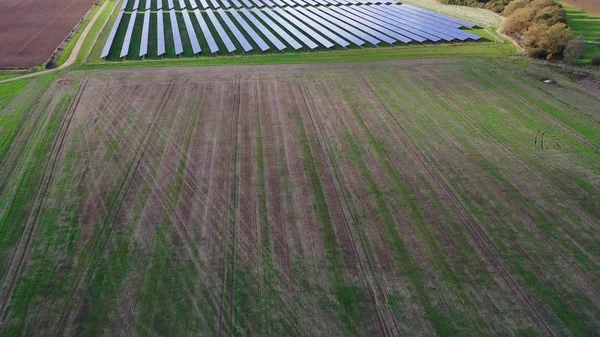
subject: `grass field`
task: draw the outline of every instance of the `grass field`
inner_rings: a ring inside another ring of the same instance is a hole
[[[600,57],[600,16],[586,12],[576,7],[563,3],[562,4],[566,11],[566,16],[567,22],[574,36],[584,35],[587,44],[584,56],[580,61],[584,63],[589,63],[593,57]]]
[[[0,311],[2,335],[120,335],[401,336],[593,336],[600,328],[600,159],[600,99],[579,89],[574,82],[546,68],[522,59],[465,59],[321,65],[86,70],[0,85]],[[553,78],[557,84],[543,84],[539,76]]]

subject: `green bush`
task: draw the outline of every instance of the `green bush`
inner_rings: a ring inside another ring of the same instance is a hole
[[[600,66],[600,57],[596,57],[591,60],[591,64],[595,66]]]

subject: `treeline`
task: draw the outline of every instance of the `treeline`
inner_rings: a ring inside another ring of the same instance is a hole
[[[556,57],[562,57],[566,47],[571,39],[571,34],[566,23],[566,14],[561,5],[551,0],[440,0],[443,4],[462,5],[489,9],[506,17],[503,32],[516,39],[530,57],[552,59]],[[583,52],[579,42],[568,48],[569,58],[579,58]]]

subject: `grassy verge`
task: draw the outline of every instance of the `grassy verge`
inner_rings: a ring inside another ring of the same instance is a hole
[[[257,55],[213,57],[190,59],[172,59],[130,62],[126,61],[118,62],[105,62],[91,63],[80,66],[79,69],[129,68],[158,67],[202,66],[223,65],[245,65],[323,63],[358,62],[383,61],[425,58],[465,58],[476,57],[499,58],[516,55],[516,51],[511,44],[482,44],[457,44],[437,45],[415,46],[369,49],[321,52],[323,53]]]
[[[585,53],[581,60],[582,63],[589,63],[593,57],[597,57],[600,56],[600,17],[573,6],[567,4],[563,2],[561,2],[566,11],[566,16],[567,22],[574,36],[583,35],[587,43]]]
[[[83,23],[79,26],[76,32],[69,41],[59,56],[56,65],[57,67],[65,63],[68,59],[75,46],[81,35],[101,7],[101,3],[97,3],[94,7],[89,15],[85,19]]]

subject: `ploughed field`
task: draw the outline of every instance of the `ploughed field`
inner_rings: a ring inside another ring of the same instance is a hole
[[[592,336],[600,329],[599,263],[600,225],[599,100],[559,74],[533,64],[480,60],[447,60],[348,65],[183,68],[118,71],[84,71],[0,85],[0,310],[2,335],[117,335],[392,336],[472,335]],[[541,83],[538,76],[553,77],[557,84]]]
[[[41,64],[48,60],[59,46],[68,36],[85,14],[96,1],[90,0],[46,0],[42,1],[26,0],[2,0],[0,4],[0,68],[30,68]]]

